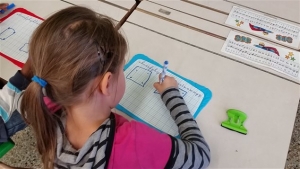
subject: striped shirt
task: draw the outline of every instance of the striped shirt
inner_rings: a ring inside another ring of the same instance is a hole
[[[210,150],[196,122],[193,118],[184,100],[180,95],[179,89],[171,88],[163,92],[161,96],[162,100],[165,104],[177,125],[179,130],[180,138],[176,138],[159,132],[141,123],[134,121],[127,121],[117,114],[111,113],[110,117],[92,134],[81,149],[77,150],[72,147],[65,135],[65,116],[58,120],[56,153],[55,168],[147,168],[206,168],[210,162]],[[0,92],[0,115],[4,122],[9,123],[9,118],[15,110],[19,110],[20,101],[23,91],[29,83],[21,79],[18,83],[17,78],[21,73],[17,73],[10,81]],[[22,89],[15,87],[16,86],[22,86]]]
[[[196,122],[193,118],[188,108],[180,94],[178,89],[173,88],[171,89],[167,89],[161,96],[163,101],[168,109],[170,110],[172,118],[174,119],[179,129],[179,132],[181,139],[175,138],[170,136],[172,143],[172,149],[170,157],[168,162],[165,168],[205,168],[209,165],[210,161],[210,151],[209,147],[204,139],[198,126]]]
[[[210,162],[210,150],[202,135],[196,122],[193,118],[180,94],[178,89],[173,88],[165,91],[161,96],[164,103],[170,111],[173,118],[178,126],[181,139],[170,136],[172,145],[169,160],[165,162],[165,168],[206,168]],[[60,124],[60,128],[58,132],[57,157],[56,164],[57,168],[106,168],[108,163],[112,146],[111,145],[107,146],[110,142],[107,140],[113,140],[114,134],[112,127],[114,126],[114,114],[111,114],[110,118],[106,120],[104,124],[100,126],[98,130],[93,133],[83,147],[78,151],[72,148],[71,144],[69,143],[64,135],[64,128],[63,130],[64,122]]]
[[[55,168],[64,169],[70,168],[74,169],[79,168],[100,168],[107,168],[107,163],[109,159],[113,141],[114,129],[114,114],[111,114],[111,116],[92,134],[82,148],[79,150],[74,149],[68,141],[66,137],[64,128],[65,124],[65,117],[60,121],[58,121],[57,138],[56,159],[55,164]]]

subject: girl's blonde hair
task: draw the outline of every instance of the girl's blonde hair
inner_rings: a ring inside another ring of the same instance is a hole
[[[44,21],[35,31],[30,42],[29,53],[29,57],[33,74],[43,79],[48,83],[44,89],[38,83],[32,82],[24,93],[21,104],[21,112],[26,121],[33,127],[36,137],[38,150],[42,157],[44,168],[53,168],[53,163],[55,159],[56,147],[56,134],[58,114],[53,115],[48,109],[43,100],[45,93],[54,102],[65,109],[83,100],[80,96],[87,88],[90,81],[108,72],[116,73],[123,60],[127,50],[127,44],[124,38],[115,28],[113,23],[109,18],[98,15],[91,10],[83,7],[71,7],[62,10],[56,13]]]

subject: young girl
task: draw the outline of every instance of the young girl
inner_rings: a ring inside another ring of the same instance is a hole
[[[167,76],[161,84],[157,82],[153,85],[161,94],[162,100],[170,111],[171,115],[178,126],[181,139],[175,138],[169,135],[161,133],[139,122],[127,120],[121,116],[111,112],[123,96],[125,88],[125,81],[123,70],[127,48],[126,40],[115,28],[111,20],[106,17],[98,15],[89,9],[81,7],[70,7],[56,13],[43,22],[35,31],[30,42],[29,53],[31,65],[31,70],[34,76],[25,92],[14,89],[10,83],[0,92],[0,97],[7,97],[3,100],[14,100],[15,105],[19,108],[17,100],[21,97],[20,111],[25,119],[33,128],[36,134],[38,150],[42,157],[44,168],[149,168],[206,168],[210,161],[210,150],[179,92],[175,79]],[[16,109],[10,107],[11,111]]]

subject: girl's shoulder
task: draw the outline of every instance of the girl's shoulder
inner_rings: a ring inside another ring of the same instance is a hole
[[[147,137],[156,138],[154,137],[163,138],[168,138],[169,140],[169,135],[168,135],[157,130],[143,123],[133,120],[128,120],[124,117],[118,114],[115,114],[114,113],[116,122],[115,121],[116,127],[115,125],[116,134],[120,135],[124,135],[123,134],[127,136],[132,135],[142,135],[143,138]],[[136,138],[141,136],[135,136]]]
[[[139,122],[135,120],[129,120],[122,116],[117,114],[113,114],[115,115],[116,123],[116,134],[128,136],[133,135],[136,137],[137,134],[142,134],[144,138],[147,135],[149,135],[149,137],[157,137],[155,136],[161,137],[165,137],[169,135],[164,134],[153,128],[143,123]]]
[[[109,168],[139,168],[143,167],[150,168],[164,168],[169,158],[171,151],[171,147],[172,145],[170,136],[166,134],[162,133],[157,130],[142,123],[132,120],[130,121],[119,115],[115,114],[116,124],[112,155],[110,159],[110,163]]]

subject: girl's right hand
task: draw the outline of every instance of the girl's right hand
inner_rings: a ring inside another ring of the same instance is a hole
[[[178,84],[174,77],[171,77],[166,75],[163,82],[161,84],[158,82],[154,83],[154,85],[153,85],[157,91],[161,94],[167,89],[170,88],[178,88]],[[159,80],[161,77],[161,73],[159,76]]]

